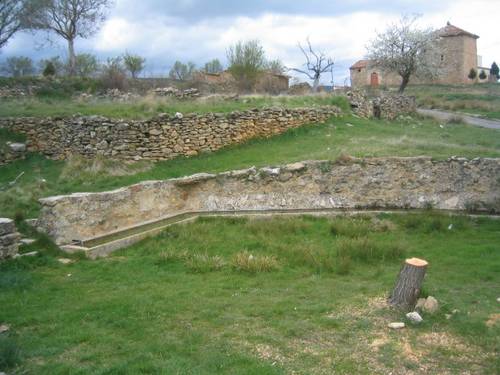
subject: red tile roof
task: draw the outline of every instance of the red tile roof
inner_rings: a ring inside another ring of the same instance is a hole
[[[463,35],[471,37],[477,39],[479,38],[479,36],[459,28],[453,25],[448,22],[446,26],[438,31],[440,37],[448,37],[459,36]]]
[[[355,63],[355,64],[350,67],[350,69],[361,69],[367,67],[369,60],[360,60]]]

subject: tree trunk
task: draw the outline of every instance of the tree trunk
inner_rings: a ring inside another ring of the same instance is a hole
[[[312,90],[314,94],[315,93],[318,91],[319,85],[319,78],[321,77],[316,77],[313,82],[313,86]]]
[[[74,47],[74,40],[72,39],[68,39],[68,43],[69,65],[69,75],[71,76],[75,76],[76,74],[76,59]]]
[[[400,272],[394,289],[389,299],[389,304],[406,309],[413,309],[420,294],[422,284],[428,264],[428,262],[424,260],[416,258],[412,258],[406,260]]]
[[[410,77],[405,77],[407,76],[403,77],[401,84],[399,88],[399,93],[402,94],[409,83],[410,79]]]

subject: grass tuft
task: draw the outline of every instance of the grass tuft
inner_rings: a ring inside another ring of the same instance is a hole
[[[254,274],[264,272],[269,272],[274,271],[279,269],[279,263],[275,256],[261,255],[253,255],[246,251],[242,251],[235,254],[232,259],[231,264],[234,270],[242,272],[250,273]]]
[[[206,254],[194,254],[185,261],[185,265],[191,272],[198,273],[205,273],[217,271],[220,271],[226,264],[225,260],[221,257],[217,255],[213,256]]]
[[[21,351],[18,345],[16,340],[6,334],[0,334],[0,370],[6,370],[14,367],[21,362]]]

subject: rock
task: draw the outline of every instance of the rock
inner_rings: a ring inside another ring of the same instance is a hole
[[[0,327],[0,334],[1,334],[10,330],[10,326],[6,324],[1,324]]]
[[[21,254],[18,254],[14,255],[14,258],[16,258],[29,257],[36,256],[38,253],[38,251],[34,251],[30,252]]]
[[[66,265],[70,264],[74,262],[72,259],[64,258],[59,258],[57,259],[59,263]]]
[[[18,153],[25,152],[26,150],[26,144],[22,143],[9,143],[7,144],[11,151],[14,152]]]
[[[13,220],[8,218],[0,218],[0,235],[9,234],[15,232],[15,224]]]
[[[419,313],[415,311],[409,313],[407,313],[406,316],[407,319],[414,323],[420,323],[424,320],[423,319]]]
[[[426,299],[424,298],[419,298],[417,301],[415,308],[417,310],[423,311],[422,310],[424,305],[426,301]]]
[[[21,244],[26,245],[30,245],[37,241],[36,240],[28,238],[24,238],[20,240]]]
[[[178,112],[175,113],[175,118],[178,119],[183,119],[184,115],[182,113]]]
[[[425,312],[433,314],[434,313],[438,311],[439,307],[438,302],[434,297],[430,296],[428,296],[423,306],[422,307],[422,311]]]
[[[395,330],[401,329],[405,327],[405,323],[401,322],[393,322],[388,324],[388,327]]]

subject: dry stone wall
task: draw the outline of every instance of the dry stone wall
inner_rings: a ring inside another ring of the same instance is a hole
[[[416,112],[416,98],[412,96],[398,95],[384,95],[374,98],[370,98],[360,91],[353,90],[347,92],[346,95],[350,102],[353,112],[360,117],[369,118],[374,117],[389,120],[395,120],[398,116],[412,114]]]
[[[0,218],[0,260],[7,258],[14,257],[18,252],[19,245],[20,241],[20,234],[17,232],[15,224],[13,220],[6,218]]]
[[[430,206],[441,209],[462,210],[474,205],[477,210],[500,210],[500,159],[453,159],[438,161],[425,157],[413,158],[388,158],[348,159],[337,162],[321,161],[302,162],[283,166],[247,169],[217,174],[199,174],[187,177],[160,181],[149,181],[112,191],[97,193],[82,193],[41,199],[42,211],[37,223],[40,229],[46,232],[59,244],[66,244],[74,240],[83,240],[180,213],[198,211],[226,211],[286,209],[371,208],[426,208]]]
[[[164,160],[182,156],[192,156],[202,152],[214,151],[231,144],[240,143],[256,137],[269,137],[303,125],[322,123],[342,112],[335,105],[315,108],[275,109],[257,109],[245,111],[237,111],[227,114],[208,113],[204,114],[171,115],[163,114],[148,120],[118,120],[97,116],[62,118],[8,118],[0,119],[0,126],[27,136],[28,151],[40,152],[53,159],[63,159],[70,155],[78,154],[88,158],[103,155],[118,159],[135,160],[145,159],[150,160]]]

